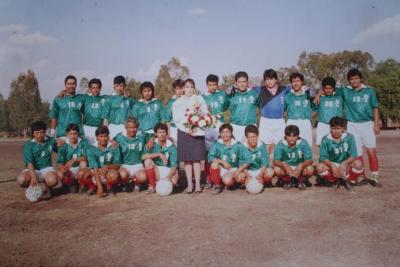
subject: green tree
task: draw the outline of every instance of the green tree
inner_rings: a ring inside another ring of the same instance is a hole
[[[380,110],[383,127],[387,127],[388,119],[392,120],[394,122],[400,122],[400,62],[393,59],[388,59],[378,63],[375,68],[371,73],[368,78],[368,84],[375,88],[377,93],[378,98],[380,103]]]
[[[0,131],[9,131],[9,117],[7,105],[7,100],[3,98],[3,96],[4,95],[0,94]]]
[[[185,79],[189,77],[190,73],[189,68],[183,65],[178,58],[173,57],[168,63],[164,65],[164,64],[160,66],[159,72],[155,82],[156,94],[165,104],[169,98],[173,96],[174,93],[171,86],[174,80],[179,79]]]
[[[10,127],[18,132],[22,133],[26,136],[29,125],[33,122],[37,120],[43,119],[43,104],[41,100],[40,93],[37,80],[33,71],[28,69],[27,73],[21,73],[18,78],[11,82],[10,91],[10,95],[8,100],[8,104]],[[47,122],[47,115],[45,120]]]
[[[132,97],[136,99],[140,99],[141,97],[140,90],[140,86],[141,82],[136,80],[133,78],[126,77],[126,87],[129,92],[131,96]]]

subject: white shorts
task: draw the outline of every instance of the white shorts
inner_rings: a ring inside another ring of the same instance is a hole
[[[75,167],[71,167],[69,170],[71,173],[73,177],[77,177],[76,176],[80,168],[79,166]]]
[[[209,151],[211,147],[212,144],[218,139],[219,135],[219,125],[214,128],[207,128],[205,131],[205,137],[206,151]]]
[[[299,120],[288,119],[287,124],[288,125],[295,125],[299,128],[300,132],[300,137],[306,140],[310,146],[311,148],[313,143],[312,140],[312,128],[310,120],[298,119]]]
[[[125,125],[123,124],[111,124],[108,126],[110,134],[109,135],[111,141],[116,135],[120,133],[125,132],[126,128],[125,130]]]
[[[246,126],[237,125],[235,124],[231,124],[231,125],[233,128],[233,136],[234,136],[236,141],[243,143],[246,141],[245,132],[245,130]]]
[[[367,148],[375,148],[376,146],[376,136],[374,130],[374,122],[370,121],[368,122],[357,123],[353,122],[348,122],[347,128],[347,132],[353,135],[355,139],[357,150],[358,157],[363,155],[363,145]]]
[[[221,166],[220,171],[220,175],[223,179],[224,176],[228,174],[232,174],[233,176],[233,173],[238,169],[236,168],[226,169]]]
[[[48,167],[44,168],[40,170],[35,170],[36,175],[38,180],[38,182],[44,182],[44,175],[49,172],[53,172],[56,173],[56,170],[52,167]],[[28,172],[30,171],[28,169],[24,169],[23,172],[23,173]]]
[[[169,131],[169,137],[172,138],[175,145],[176,147],[177,145],[177,128],[172,126],[170,126]]]
[[[284,131],[286,126],[285,122],[283,118],[278,119],[274,119],[261,117],[260,119],[259,130],[259,137],[260,141],[262,141],[266,144],[277,144],[284,136]]]
[[[96,141],[96,136],[95,134],[97,127],[87,126],[88,125],[83,125],[84,136],[87,141],[88,141],[90,145],[93,145]]]
[[[142,164],[138,164],[132,165],[123,164],[119,167],[126,169],[129,173],[129,174],[131,177],[135,176],[136,173],[141,170],[145,170],[144,169]]]
[[[321,144],[322,138],[326,135],[330,133],[330,125],[325,123],[319,122],[318,123],[317,127],[316,140],[316,144],[319,145]]]
[[[256,170],[247,170],[248,173],[251,178],[256,178],[258,177],[260,173],[260,169]]]
[[[158,177],[161,179],[165,179],[167,177],[171,170],[171,168],[164,166],[156,166],[156,167],[158,171],[160,176]]]

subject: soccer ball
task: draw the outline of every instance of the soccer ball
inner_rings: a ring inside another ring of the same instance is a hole
[[[256,194],[261,193],[264,187],[262,183],[257,179],[253,178],[250,178],[246,185],[246,189],[249,193],[254,194]]]
[[[171,182],[170,181],[165,179],[160,179],[156,184],[156,188],[155,188],[157,193],[161,196],[167,196],[171,194],[173,190],[173,186]]]
[[[38,186],[31,186],[31,185],[26,189],[25,194],[25,195],[29,202],[34,203],[34,202],[38,202],[43,195],[44,193],[44,191],[41,184],[36,185]]]

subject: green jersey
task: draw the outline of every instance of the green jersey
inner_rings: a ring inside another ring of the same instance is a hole
[[[73,145],[67,140],[65,144],[60,148],[59,147],[57,158],[57,163],[64,164],[70,160],[74,158],[86,157],[86,151],[89,145],[87,141],[87,140],[79,138],[77,144]],[[78,167],[80,163],[74,163],[72,167]]]
[[[268,154],[267,152],[265,143],[261,142],[258,142],[257,146],[254,148],[250,148],[248,144],[244,145],[251,158],[251,162],[249,168],[249,170],[258,170],[263,167],[268,167],[269,165]]]
[[[311,118],[312,106],[312,102],[310,97],[308,91],[303,91],[298,95],[296,95],[292,88],[292,90],[285,96],[285,110],[287,114],[288,119],[292,119],[297,120],[297,119],[310,120]]]
[[[90,146],[87,150],[87,156],[89,168],[93,169],[98,168],[100,168],[104,166],[115,164],[120,164],[120,151],[118,147],[114,149],[111,145],[103,149],[101,149],[97,146]]]
[[[343,117],[343,101],[342,97],[335,92],[334,91],[333,95],[323,95],[320,97],[320,101],[318,105],[315,107],[315,111],[318,112],[318,122],[323,122],[321,123],[329,124],[330,119],[336,116]]]
[[[134,138],[127,137],[126,133],[120,133],[113,138],[119,145],[120,150],[121,154],[121,164],[131,165],[142,164],[142,157],[144,153],[145,147],[147,140],[147,136],[138,132]]]
[[[44,143],[38,143],[34,138],[24,144],[23,150],[23,154],[24,164],[27,168],[27,164],[32,163],[35,170],[40,170],[52,166],[52,162],[51,158],[52,152],[57,152],[56,142],[54,138],[46,137]]]
[[[276,160],[287,163],[291,166],[296,166],[301,163],[307,160],[312,160],[312,153],[311,148],[307,141],[303,139],[298,139],[294,147],[289,146],[286,140],[279,141],[275,149],[274,156],[274,160]]]
[[[142,99],[141,99],[133,106],[132,111],[132,115],[138,120],[139,124],[139,129],[142,131],[146,131],[153,130],[154,126],[158,123],[166,120],[166,116],[165,111],[163,105],[161,101],[157,99],[153,99],[148,102]]]
[[[104,106],[105,102],[106,96],[102,95],[96,96],[90,95],[92,94],[90,94],[84,95],[83,121],[83,124],[89,126],[94,127],[98,127],[102,125],[102,110]]]
[[[66,136],[66,129],[69,124],[73,123],[77,124],[82,131],[82,116],[84,100],[84,96],[79,94],[72,95],[74,96],[57,97],[53,100],[51,111],[50,109],[49,117],[52,119],[57,119],[57,127],[56,136]],[[81,131],[81,135],[84,133]]]
[[[168,123],[170,123],[170,126],[175,127],[176,127],[175,123],[173,123],[172,110],[172,106],[177,99],[178,97],[174,95],[173,97],[169,99],[167,103],[167,107],[165,108],[165,112],[166,116],[165,121]]]
[[[357,90],[350,87],[338,88],[336,89],[337,93],[341,95],[344,101],[345,115],[347,120],[353,122],[366,122],[374,120],[373,109],[378,108],[379,104],[376,95],[375,90],[369,87],[362,85],[361,89]]]
[[[249,89],[247,91],[243,92],[236,90],[233,96],[229,100],[229,109],[231,113],[231,123],[238,125],[245,126],[253,124],[256,124],[257,120],[256,112],[259,104],[259,94],[255,90]]]
[[[124,124],[128,116],[131,115],[131,110],[134,105],[135,101],[133,98],[119,95],[108,95],[105,99],[104,107],[102,111],[102,116],[101,114],[102,119],[107,119],[109,124],[118,124],[116,125]]]
[[[228,108],[229,104],[229,99],[227,95],[224,91],[217,90],[216,92],[212,93],[207,93],[202,95],[212,115],[218,116],[218,120],[221,122],[224,122],[224,118],[223,114],[226,109]]]
[[[163,166],[172,168],[173,167],[177,167],[178,163],[177,154],[177,149],[175,145],[169,140],[166,141],[166,146],[162,147],[159,142],[157,138],[154,143],[153,148],[150,150],[146,150],[146,153],[152,154],[161,153],[165,155],[168,161],[167,165],[164,165],[164,164],[161,158],[157,158],[153,159],[153,162],[158,166]]]
[[[319,159],[322,163],[325,159],[335,163],[339,164],[346,160],[350,157],[357,157],[357,151],[355,141],[353,135],[347,133],[343,133],[341,138],[339,142],[335,141],[331,134],[324,136],[321,142],[320,149],[320,157]]]
[[[212,145],[210,150],[208,154],[208,162],[212,162],[214,159],[218,159],[223,160],[229,163],[233,168],[237,168],[241,165],[246,163],[251,164],[252,160],[250,155],[246,149],[243,144],[233,139],[232,140],[230,145],[225,145],[221,139],[217,139]]]

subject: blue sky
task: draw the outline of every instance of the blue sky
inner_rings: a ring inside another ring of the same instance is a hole
[[[260,76],[264,69],[295,65],[301,52],[331,52],[360,49],[372,53],[376,61],[391,58],[400,59],[400,5],[398,0],[372,1],[367,0],[275,1],[139,1],[12,1],[0,0],[0,92],[8,97],[10,83],[18,74],[30,68],[34,70],[38,77],[42,98],[50,100],[63,85],[63,78],[69,73],[90,78],[102,78],[104,94],[111,92],[113,76],[120,74],[138,79],[154,81],[157,75],[159,66],[175,56],[188,66],[200,90],[204,90],[204,79],[209,72],[221,76],[245,69],[251,76]]]

